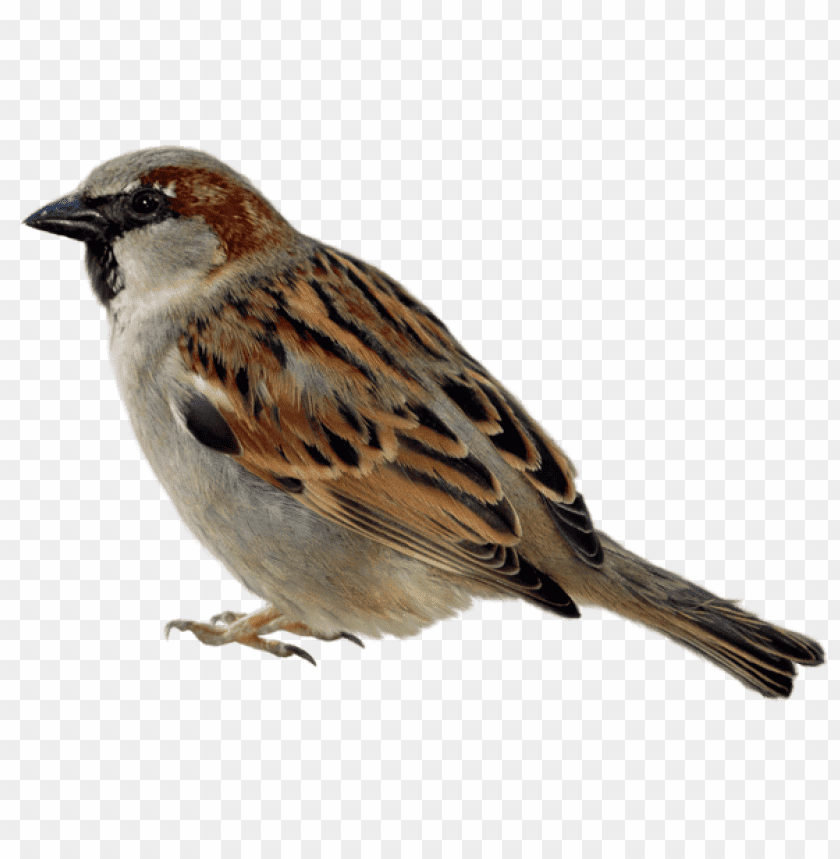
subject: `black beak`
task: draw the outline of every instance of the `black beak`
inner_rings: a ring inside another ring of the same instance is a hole
[[[26,218],[22,223],[36,229],[85,242],[104,239],[109,220],[97,210],[87,206],[80,195],[73,194],[47,205]]]

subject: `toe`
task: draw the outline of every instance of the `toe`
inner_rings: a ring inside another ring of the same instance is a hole
[[[182,631],[187,631],[191,623],[190,621],[189,621],[179,619],[170,621],[166,624],[164,632],[165,634],[165,638],[168,640],[170,633],[173,628]]]
[[[214,646],[219,646],[235,640],[229,627],[212,625],[208,623],[185,620],[175,620],[169,622],[164,630],[167,639],[172,628],[182,631],[189,631],[203,644]]]

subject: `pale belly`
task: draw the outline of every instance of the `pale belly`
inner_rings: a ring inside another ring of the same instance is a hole
[[[460,583],[415,558],[402,554],[311,511],[292,496],[271,486],[239,465],[234,458],[206,449],[172,419],[165,421],[165,404],[145,402],[144,407],[159,413],[154,438],[132,419],[142,449],[186,525],[200,541],[245,587],[277,608],[287,617],[328,635],[343,631],[376,637],[386,634],[403,637],[416,634],[421,628],[470,607],[472,596]]]

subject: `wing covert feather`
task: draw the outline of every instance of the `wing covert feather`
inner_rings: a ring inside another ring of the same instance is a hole
[[[601,561],[601,548],[581,495],[575,493],[573,465],[506,390],[461,348],[442,323],[394,281],[372,267],[332,249],[314,245],[309,257],[272,277],[248,277],[235,281],[213,312],[192,319],[179,340],[180,352],[188,368],[216,393],[212,399],[241,448],[236,460],[251,472],[327,518],[447,572],[490,583],[568,614],[573,604],[558,586],[518,556],[522,526],[496,475],[469,448],[443,416],[429,407],[433,390],[441,391],[490,441],[502,459],[521,472],[542,497],[555,523],[578,556],[595,567]]]

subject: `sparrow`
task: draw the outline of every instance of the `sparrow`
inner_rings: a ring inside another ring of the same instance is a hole
[[[657,631],[701,655],[765,697],[789,697],[797,664],[820,665],[825,657],[817,641],[767,622],[632,553],[594,526],[569,458],[496,378],[467,353],[439,319],[395,280],[369,264],[298,232],[247,179],[209,154],[177,146],[127,153],[97,167],[75,191],[28,216],[24,225],[84,242],[90,283],[110,322],[110,352],[116,379],[140,447],[189,529],[265,607],[247,615],[227,611],[206,622],[173,619],[164,630],[188,631],[208,646],[236,642],[281,657],[296,655],[315,663],[305,649],[267,637],[278,630],[325,640],[410,636],[465,609],[476,599],[521,598],[563,618],[579,618],[579,606],[597,605]]]

